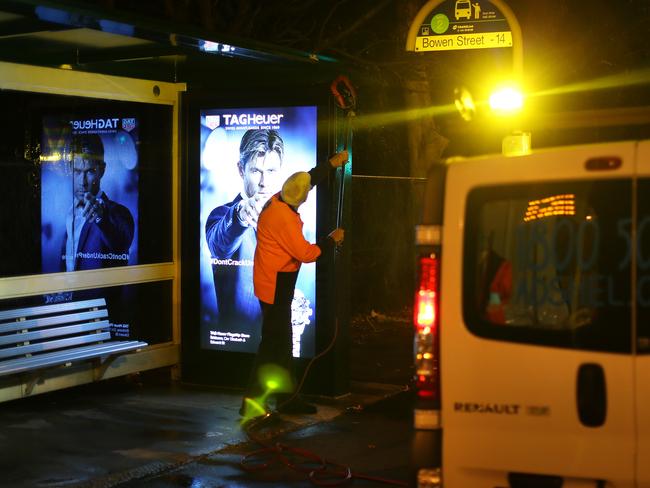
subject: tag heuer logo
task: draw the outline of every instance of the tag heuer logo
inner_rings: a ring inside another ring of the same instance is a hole
[[[129,132],[135,128],[136,126],[136,119],[134,118],[123,118],[122,121],[122,127],[125,131]]]
[[[206,126],[212,130],[220,126],[220,115],[206,115]]]

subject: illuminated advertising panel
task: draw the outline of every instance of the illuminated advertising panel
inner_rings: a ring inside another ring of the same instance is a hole
[[[41,146],[41,252],[43,272],[75,271],[138,264],[138,119],[120,114],[101,113],[90,116],[44,116]]]
[[[254,353],[260,341],[261,323],[261,310],[253,288],[253,264],[256,241],[257,217],[270,197],[279,191],[286,178],[298,171],[308,171],[316,165],[317,151],[317,108],[312,106],[201,110],[200,203],[200,306],[201,348],[215,350]],[[292,305],[293,355],[297,357],[312,356],[316,307],[316,263],[302,264]],[[310,243],[316,241],[316,192],[312,191],[299,210],[304,225],[303,234]]]

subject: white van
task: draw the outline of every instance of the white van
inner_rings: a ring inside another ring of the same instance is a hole
[[[455,488],[550,487],[650,487],[650,140],[547,149],[516,157],[497,156],[450,160],[433,168],[428,179],[422,224],[415,230],[420,271],[415,309],[416,399],[413,461],[417,486]]]

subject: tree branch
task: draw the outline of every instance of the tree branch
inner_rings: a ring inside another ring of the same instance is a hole
[[[333,37],[326,40],[324,44],[320,49],[316,49],[315,52],[321,51],[329,46],[339,43],[343,39],[358,29],[392,2],[392,0],[384,0],[374,7],[345,30]],[[347,0],[343,0],[340,3]]]

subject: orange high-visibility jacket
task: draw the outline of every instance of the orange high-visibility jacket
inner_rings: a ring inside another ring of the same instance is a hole
[[[257,245],[254,258],[254,291],[259,300],[269,304],[273,304],[275,295],[277,273],[298,271],[302,263],[314,262],[321,254],[321,249],[318,245],[309,243],[304,237],[302,231],[303,223],[298,212],[280,199],[278,193],[271,198],[259,217],[257,229]]]

